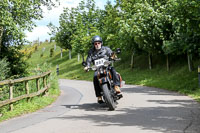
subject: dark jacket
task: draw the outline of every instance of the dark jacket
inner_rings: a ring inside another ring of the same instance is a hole
[[[89,50],[87,59],[86,60],[87,66],[91,66],[91,63],[94,63],[94,60],[101,58],[109,58],[111,56],[112,52],[112,51],[109,47],[103,46],[102,46],[100,50],[96,50],[94,47]]]

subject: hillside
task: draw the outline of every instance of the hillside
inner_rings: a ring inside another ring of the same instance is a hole
[[[132,69],[130,67],[130,58],[129,54],[122,51],[121,55],[118,56],[123,60],[114,64],[116,70],[120,73],[122,77],[126,82],[126,84],[133,84],[140,85],[149,86],[166,89],[179,92],[183,94],[189,95],[196,99],[196,100],[200,101],[200,88],[198,88],[198,76],[197,67],[200,63],[199,59],[194,62],[194,66],[195,70],[189,73],[187,65],[187,59],[185,62],[185,58],[181,57],[178,59],[171,59],[175,63],[171,63],[171,67],[168,73],[166,69],[164,57],[158,57],[153,58],[154,62],[153,63],[153,69],[151,70],[148,69],[148,59],[145,55],[137,56],[134,61],[136,67]],[[63,55],[61,59],[60,49],[61,48],[57,46],[55,50],[54,47],[54,43],[42,43],[32,55],[30,59],[28,59],[28,62],[31,66],[31,70],[39,66],[41,67],[46,62],[50,70],[56,71],[57,64],[59,67],[59,78],[73,79],[84,80],[88,80],[92,81],[93,77],[93,72],[85,73],[81,64],[82,62],[82,57],[78,62],[78,55],[72,52],[72,60],[69,59],[69,51],[63,50]],[[54,53],[52,57],[50,57],[50,49],[54,48]],[[34,46],[29,46],[30,48]],[[42,52],[43,56],[41,57]]]

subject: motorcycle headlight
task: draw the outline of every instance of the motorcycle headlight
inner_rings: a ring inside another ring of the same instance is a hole
[[[106,67],[109,66],[110,62],[111,61],[105,61],[104,63],[104,67],[105,65]]]
[[[104,70],[102,66],[100,69],[100,74],[104,74]]]
[[[93,71],[97,70],[97,65],[96,67],[95,65],[91,67]]]

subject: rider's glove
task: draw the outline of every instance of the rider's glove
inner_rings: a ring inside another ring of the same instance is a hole
[[[84,69],[87,73],[88,70],[88,67],[84,67]]]
[[[117,55],[113,53],[111,56],[111,59],[116,59],[117,57]]]

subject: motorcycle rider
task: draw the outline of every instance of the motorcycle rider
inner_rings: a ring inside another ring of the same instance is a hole
[[[94,60],[104,57],[109,57],[113,58],[112,55],[113,52],[112,51],[109,47],[103,46],[103,42],[101,37],[97,35],[92,38],[92,45],[93,47],[89,50],[88,55],[86,60],[87,66],[83,69],[86,71],[87,71],[91,64],[92,63],[94,63]],[[101,104],[102,103],[103,103],[102,97],[101,90],[97,76],[97,71],[95,71],[93,79],[93,81],[95,92],[97,98],[97,102]],[[111,68],[111,72],[113,76],[114,88],[117,93],[121,93],[120,88],[120,81],[119,77],[116,72],[114,68],[112,66]]]

